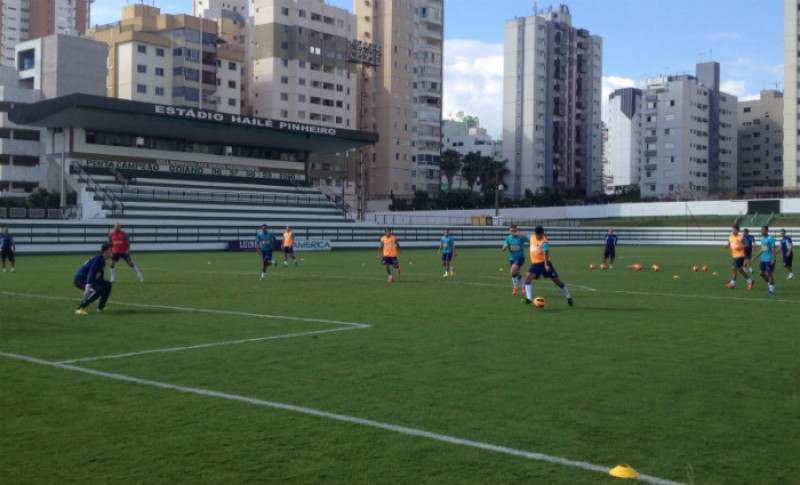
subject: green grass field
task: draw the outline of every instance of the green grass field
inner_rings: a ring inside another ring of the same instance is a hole
[[[611,484],[620,481],[605,472],[616,464],[631,464],[648,484],[800,484],[800,281],[787,281],[784,268],[776,269],[777,295],[768,298],[763,281],[749,292],[740,278],[737,290],[727,290],[730,256],[722,247],[620,247],[613,271],[588,270],[589,263],[600,263],[601,247],[552,247],[553,262],[574,293],[575,305],[571,309],[550,281],[535,282],[534,293],[548,299],[545,309],[535,309],[512,296],[506,256],[497,249],[459,249],[455,277],[443,279],[436,250],[406,250],[401,257],[403,274],[388,285],[374,250],[302,253],[300,267],[271,267],[267,281],[260,281],[260,257],[254,253],[133,254],[147,280],[141,285],[130,268],[120,266],[107,314],[73,315],[81,293],[71,285],[72,274],[88,255],[19,256],[17,273],[0,275],[0,484]],[[694,264],[711,266],[707,273],[690,271]],[[646,266],[641,272],[626,267],[634,262]]]

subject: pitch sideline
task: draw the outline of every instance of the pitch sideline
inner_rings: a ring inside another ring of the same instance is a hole
[[[277,409],[375,428],[401,434],[424,438],[445,443],[463,446],[539,461],[607,474],[610,467],[555,456],[476,441],[469,440],[423,430],[340,414],[310,408],[210,390],[177,385],[163,382],[138,378],[121,374],[110,373],[68,364],[47,361],[33,357],[3,352],[0,351],[0,356],[30,363],[58,368],[64,370],[82,373],[94,376],[185,393],[217,398]],[[642,474],[636,480],[655,485],[685,485],[681,483]]]

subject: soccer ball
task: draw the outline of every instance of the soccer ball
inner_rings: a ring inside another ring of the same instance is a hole
[[[652,270],[656,272],[660,271],[660,266],[654,264],[652,267]]]
[[[593,263],[589,265],[589,269],[593,270],[596,269],[597,266]]]
[[[708,270],[708,266],[704,265],[703,265],[701,269],[702,269],[703,272],[707,272]]]
[[[544,308],[546,302],[544,297],[538,296],[533,299],[533,305],[537,308]]]
[[[696,265],[692,267],[693,272],[698,272],[700,268]]]
[[[600,267],[601,270],[603,270],[607,269],[607,266],[605,264],[601,264]]]

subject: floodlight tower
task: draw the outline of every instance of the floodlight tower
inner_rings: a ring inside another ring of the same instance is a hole
[[[358,65],[359,75],[359,91],[358,128],[363,131],[367,131],[366,114],[366,86],[370,69],[374,70],[380,65],[382,58],[382,46],[357,39],[352,39],[348,62]],[[364,146],[360,146],[359,151],[359,168],[356,178],[357,185],[356,190],[358,198],[357,211],[359,220],[363,221],[365,216],[367,201],[367,174],[364,159]]]

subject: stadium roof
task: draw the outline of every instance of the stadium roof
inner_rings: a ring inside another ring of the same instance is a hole
[[[278,149],[290,151],[331,153],[340,152],[377,142],[379,136],[375,133],[223,113],[199,109],[147,103],[83,94],[74,94],[16,107],[8,112],[8,119],[16,124],[51,128],[75,128],[147,136],[154,136],[204,142]]]

